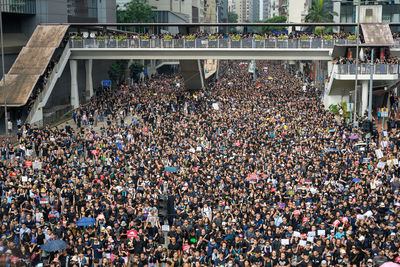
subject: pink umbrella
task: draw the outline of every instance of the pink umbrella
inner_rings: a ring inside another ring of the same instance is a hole
[[[383,264],[379,267],[400,267],[400,264],[395,263],[391,262],[387,262]]]
[[[358,139],[359,137],[357,135],[353,135],[349,137],[349,139],[354,140],[354,139]]]

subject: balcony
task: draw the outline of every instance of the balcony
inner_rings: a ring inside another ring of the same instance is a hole
[[[399,64],[375,64],[372,66],[373,78],[375,80],[393,80],[398,79],[399,69]],[[340,64],[334,66],[336,74],[335,79],[342,80],[351,80],[355,79],[356,69],[356,64]],[[369,80],[371,71],[371,64],[359,64],[358,69],[358,80]]]
[[[0,0],[0,3],[2,12],[8,13],[27,14],[36,14],[36,0]]]

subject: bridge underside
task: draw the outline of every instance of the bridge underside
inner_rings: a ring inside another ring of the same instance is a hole
[[[186,89],[190,91],[194,91],[196,90],[203,89],[204,87],[204,79],[205,81],[204,72],[200,60],[180,60],[180,63],[181,71]]]

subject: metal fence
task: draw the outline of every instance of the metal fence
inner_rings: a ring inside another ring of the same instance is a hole
[[[114,39],[70,39],[70,48],[175,48],[232,48],[237,49],[241,48],[245,49],[254,48],[277,48],[300,49],[312,49],[333,48],[335,44],[354,44],[356,40],[344,40],[340,39],[336,40],[314,39],[309,39],[305,40],[299,39],[266,39],[262,40],[252,39],[253,38],[236,40],[228,38],[220,39],[195,39],[191,40],[185,39],[173,39],[169,40],[159,39],[124,39],[120,40]]]
[[[399,74],[399,65],[397,64],[375,64],[372,66],[373,74]],[[338,74],[347,74],[354,75],[356,72],[356,64],[339,64],[338,67]],[[359,64],[358,69],[358,74],[363,75],[370,74],[371,70],[371,65],[369,64]]]

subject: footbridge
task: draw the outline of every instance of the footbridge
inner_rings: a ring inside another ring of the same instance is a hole
[[[58,54],[57,63],[50,74],[46,78],[46,83],[32,100],[34,101],[27,119],[28,123],[43,125],[43,109],[46,105],[50,96],[57,93],[55,89],[57,81],[66,70],[69,64],[71,92],[70,90],[70,107],[75,108],[80,106],[79,92],[83,90],[88,99],[94,94],[92,74],[97,69],[92,60],[116,60],[120,59],[147,60],[162,60],[180,62],[186,89],[201,89],[210,73],[205,74],[204,60],[316,60],[331,61],[334,56],[334,52],[337,47],[355,44],[356,40],[324,38],[289,38],[285,37],[267,38],[249,38],[229,36],[214,38],[194,38],[187,30],[187,35],[179,39],[146,37],[140,35],[122,38],[111,28],[103,32],[104,36],[97,36],[100,30],[112,25],[103,26],[95,25],[79,25],[67,24],[65,25],[39,25],[27,45],[23,49],[6,77],[7,92],[6,99],[7,105],[16,107],[25,106],[34,94],[34,90],[40,76],[44,74],[47,65],[53,57],[55,49],[62,49]],[[78,88],[78,75],[85,74],[86,84],[85,88]],[[84,63],[85,70],[82,74],[78,72],[78,64]],[[0,106],[4,103],[4,96],[0,94]],[[176,25],[181,29],[185,25]],[[273,26],[268,24],[256,26]],[[297,26],[311,26],[307,24]],[[283,24],[287,26],[294,26],[289,24]],[[343,26],[356,26],[351,24]],[[397,49],[391,50],[396,53]]]

